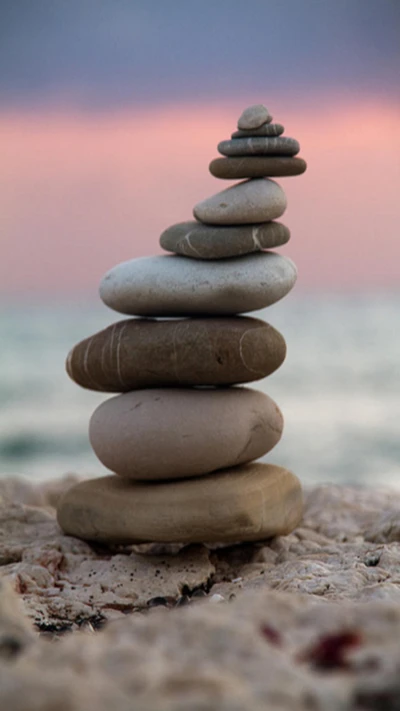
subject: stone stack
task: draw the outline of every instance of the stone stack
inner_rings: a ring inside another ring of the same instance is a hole
[[[291,235],[287,227],[276,221],[287,208],[284,190],[270,177],[301,174],[307,164],[295,155],[300,147],[294,139],[283,137],[283,126],[274,123],[265,106],[257,105],[245,109],[230,140],[221,142],[217,148],[225,157],[211,161],[210,170],[215,177],[245,179],[194,206],[195,220],[171,226],[160,236],[161,247],[175,254],[129,260],[116,266],[103,277],[99,292],[104,303],[117,312],[136,317],[119,321],[75,346],[67,359],[67,370],[72,379],[85,388],[121,393],[105,401],[93,414],[88,434],[97,458],[115,474],[75,485],[62,497],[57,517],[65,532],[82,538],[110,543],[177,542],[224,542],[258,540],[292,531],[302,515],[301,487],[296,476],[280,466],[253,461],[271,451],[281,437],[284,418],[271,397],[241,385],[268,376],[283,363],[287,347],[281,334],[262,320],[243,315],[269,306],[285,296],[296,282],[296,267],[290,260],[270,250],[286,243]]]

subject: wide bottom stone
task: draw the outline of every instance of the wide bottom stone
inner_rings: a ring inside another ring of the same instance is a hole
[[[251,463],[246,465],[220,471],[211,475],[193,479],[176,481],[149,483],[127,481],[115,476],[108,476],[83,482],[69,489],[60,500],[57,513],[59,524],[65,533],[88,540],[110,543],[129,544],[147,542],[220,542],[261,540],[275,536],[288,534],[296,527],[302,516],[302,494],[299,480],[288,470],[271,464]]]

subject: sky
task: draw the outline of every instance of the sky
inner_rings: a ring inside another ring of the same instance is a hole
[[[340,290],[396,288],[399,282],[400,249],[398,214],[400,179],[400,3],[395,0],[257,0],[246,4],[232,0],[36,0],[0,1],[0,184],[0,291],[12,298],[50,294],[62,297],[83,293],[96,298],[98,282],[105,271],[121,260],[160,252],[158,237],[168,225],[190,219],[193,205],[231,183],[214,179],[207,171],[219,141],[229,137],[243,108],[250,103],[265,103],[277,121],[285,125],[285,134],[298,139],[309,169],[303,176],[278,179],[288,196],[288,208],[281,220],[290,227],[292,238],[282,251],[293,259],[299,268],[299,288]]]

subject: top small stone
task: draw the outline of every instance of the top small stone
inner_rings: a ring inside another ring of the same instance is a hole
[[[264,124],[272,121],[272,117],[265,106],[261,104],[257,104],[249,107],[244,110],[239,119],[237,125],[239,130],[245,130],[256,129],[260,127]]]

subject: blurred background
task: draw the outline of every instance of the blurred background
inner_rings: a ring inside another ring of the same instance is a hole
[[[34,480],[55,477],[70,471],[89,476],[104,472],[89,448],[87,426],[92,410],[106,396],[79,389],[64,373],[65,355],[76,342],[121,317],[102,306],[96,293],[101,275],[119,261],[159,252],[158,237],[168,225],[190,219],[193,204],[230,184],[213,178],[207,171],[219,141],[229,137],[244,106],[264,102],[288,135],[298,139],[309,169],[302,177],[278,179],[287,194],[289,206],[283,218],[293,235],[282,251],[297,263],[300,279],[288,298],[259,315],[281,330],[289,344],[287,362],[274,375],[258,384],[276,400],[286,417],[284,439],[267,459],[292,468],[305,483],[326,482],[400,485],[400,332],[400,246],[398,224],[400,177],[400,3],[396,0],[257,0],[245,4],[232,0],[1,0],[0,7],[0,241],[0,476],[22,475]]]

